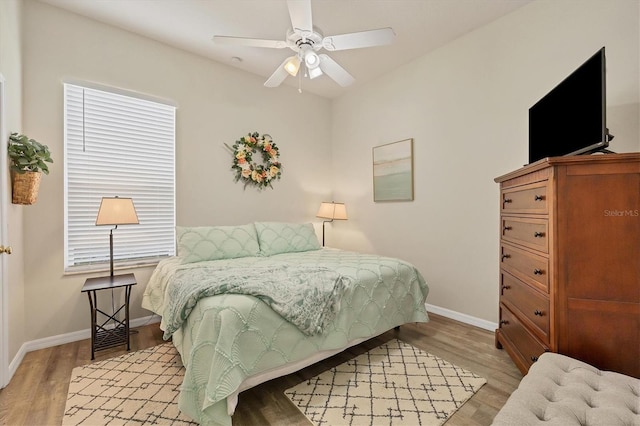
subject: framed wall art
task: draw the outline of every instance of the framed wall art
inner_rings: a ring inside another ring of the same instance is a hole
[[[411,201],[414,199],[413,184],[413,138],[404,140],[379,146],[373,148],[373,186],[374,202],[391,201]]]

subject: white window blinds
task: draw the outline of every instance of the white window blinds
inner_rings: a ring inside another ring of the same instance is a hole
[[[65,154],[65,270],[84,269],[96,269],[106,266],[109,261],[109,226],[96,226],[95,222],[102,197],[132,197],[139,219],[139,225],[122,225],[113,231],[115,266],[145,264],[157,261],[159,257],[173,255],[175,251],[175,106],[72,84],[64,84]]]

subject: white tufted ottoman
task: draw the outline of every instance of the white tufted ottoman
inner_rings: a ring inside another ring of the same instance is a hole
[[[556,426],[582,425],[589,426],[640,426],[640,380],[632,377],[613,372],[599,370],[588,364],[566,356],[554,353],[544,353],[531,368],[520,384],[494,419],[493,425],[500,426],[508,425],[513,426],[535,425]]]

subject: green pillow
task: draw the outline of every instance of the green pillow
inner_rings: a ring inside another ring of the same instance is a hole
[[[269,256],[281,253],[301,252],[321,249],[313,225],[309,223],[302,224],[292,223],[268,222],[256,222],[255,227],[257,232],[261,255],[265,256]]]
[[[252,223],[247,225],[234,226],[192,227],[177,227],[177,242],[178,256],[182,258],[185,263],[191,263],[210,260],[226,259],[246,257],[259,255],[259,246],[255,227]]]

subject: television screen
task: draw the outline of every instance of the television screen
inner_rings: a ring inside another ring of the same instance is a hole
[[[529,164],[547,157],[589,153],[602,150],[608,146],[609,139],[606,124],[605,60],[605,51],[604,47],[595,54],[529,109]]]

